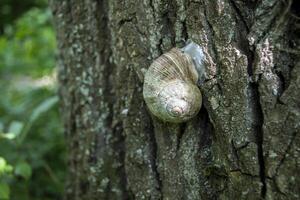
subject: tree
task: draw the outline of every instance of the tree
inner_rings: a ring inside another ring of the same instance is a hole
[[[299,9],[296,1],[286,0],[241,1],[175,0],[124,1],[92,0],[83,1],[51,0],[50,4],[53,12],[57,33],[59,51],[58,68],[61,101],[69,153],[69,177],[66,189],[66,199],[193,199],[298,199],[300,194],[299,157],[300,98],[299,29]],[[142,97],[142,82],[139,78],[142,68],[147,68],[154,59],[174,46],[182,46],[187,39],[191,39],[203,47],[208,56],[208,77],[200,89],[203,95],[203,105],[198,115],[187,123],[175,124],[161,122],[149,113]]]

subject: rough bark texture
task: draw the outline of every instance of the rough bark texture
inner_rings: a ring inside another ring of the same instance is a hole
[[[67,200],[126,199],[272,199],[299,199],[300,189],[300,148],[300,98],[299,23],[297,3],[287,0],[220,0],[216,1],[204,0],[128,0],[124,1],[110,0],[51,0],[50,4],[52,8],[56,26],[59,48],[58,68],[61,87],[60,92],[69,150],[69,176],[65,195]],[[161,122],[149,114],[142,97],[141,69],[148,67],[153,59],[174,46],[182,46],[186,39],[191,39],[203,47],[207,55],[206,67],[208,71],[207,81],[200,88],[204,98],[202,110],[195,118],[184,124],[169,124]]]

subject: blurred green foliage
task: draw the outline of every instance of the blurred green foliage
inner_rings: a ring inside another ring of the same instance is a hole
[[[17,0],[1,0],[0,3],[0,34],[2,34],[3,30],[3,29],[7,24],[11,24],[12,21],[18,18],[25,12],[29,9],[33,7],[45,8],[47,5],[47,0],[21,0],[23,1]]]
[[[4,35],[0,39],[0,71],[7,79],[12,74],[14,75],[19,74],[35,76],[47,75],[53,68],[54,64],[55,36],[49,19],[50,19],[51,14],[49,10],[34,8],[27,12],[24,16],[20,18],[12,25],[7,25],[4,30]]]
[[[0,103],[0,199],[23,200],[46,200],[61,199],[62,194],[64,187],[64,181],[66,166],[66,157],[62,126],[58,110],[58,98],[56,94],[57,85],[55,79],[55,36],[51,22],[51,12],[43,6],[39,8],[35,7],[31,8],[18,18],[11,23],[7,23],[3,29],[3,33],[0,37],[0,90],[1,94]]]

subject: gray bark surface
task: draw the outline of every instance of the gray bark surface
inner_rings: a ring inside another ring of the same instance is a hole
[[[51,0],[50,4],[53,12],[57,33],[59,51],[58,68],[62,109],[69,152],[69,175],[65,196],[67,200],[124,199],[189,199],[299,199],[300,191],[300,136],[300,98],[299,21],[296,2],[289,1],[267,0],[258,1],[226,0],[213,1],[205,0],[128,0],[124,1],[108,0]],[[199,114],[189,122],[181,124],[163,123],[149,113],[143,100],[142,93],[141,70],[148,67],[154,59],[174,46],[181,47],[187,39],[191,39],[203,47],[207,55],[206,65],[208,72],[207,81],[200,87],[203,97],[203,105]]]

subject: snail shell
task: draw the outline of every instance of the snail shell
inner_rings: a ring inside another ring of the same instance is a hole
[[[185,122],[195,116],[200,110],[202,102],[202,95],[197,85],[198,77],[198,73],[193,60],[190,55],[177,48],[173,48],[168,52],[156,59],[151,65],[146,73],[144,78],[143,95],[146,103],[150,111],[157,117],[164,121],[175,123]]]

